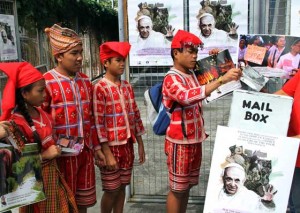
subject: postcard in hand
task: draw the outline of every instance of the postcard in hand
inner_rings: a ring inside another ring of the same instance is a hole
[[[82,137],[70,136],[63,135],[59,135],[59,139],[57,143],[59,145],[62,147],[62,156],[75,156],[79,154],[82,150],[84,146],[84,141]]]
[[[266,67],[251,67],[254,69],[262,75],[269,78],[276,78],[289,79],[291,77],[288,72],[283,69],[278,68]]]
[[[256,91],[259,91],[265,86],[269,79],[261,74],[252,67],[251,66],[247,66],[243,68],[243,75],[240,80],[246,84],[251,88]]]
[[[220,52],[216,55],[212,55],[208,57],[198,60],[197,63],[195,71],[194,71],[201,86],[209,83],[217,79],[221,76],[223,76],[226,72],[232,68],[236,67],[235,66],[230,55],[229,51],[227,49]],[[221,97],[230,93],[234,90],[242,87],[240,81],[233,81],[222,85],[216,90],[212,92],[210,96],[205,99],[206,103],[210,102]]]

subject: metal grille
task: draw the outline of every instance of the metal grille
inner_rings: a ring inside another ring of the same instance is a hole
[[[143,103],[143,94],[146,89],[158,82],[162,81],[164,74],[168,71],[169,67],[140,67],[130,69],[131,75],[131,82],[135,90],[136,97],[141,113],[144,125],[146,126],[147,134],[143,137],[147,156],[147,161],[145,165],[141,166],[136,166],[134,170],[132,185],[132,195],[134,195],[131,200],[139,200],[152,199],[164,202],[164,199],[159,199],[160,196],[166,196],[168,189],[168,170],[166,164],[166,157],[164,153],[164,137],[160,137],[153,134],[150,124],[147,118],[146,108]],[[203,144],[201,174],[198,186],[192,188],[191,193],[191,200],[201,202],[200,197],[204,197],[206,190],[210,166],[210,164],[216,130],[217,125],[227,125],[227,123],[229,112],[229,106],[232,98],[229,96],[222,99],[204,106],[204,112],[205,128],[210,136]]]
[[[288,34],[289,32],[289,24],[286,23],[290,23],[290,17],[288,11],[290,10],[289,5],[289,0],[270,0],[269,3],[268,14],[269,12],[268,23],[268,31],[265,33],[274,34]]]
[[[164,74],[168,69],[168,67],[153,67],[149,68],[137,68],[129,70],[132,72],[150,70],[157,73],[143,72],[137,77],[131,73],[131,81],[136,93],[136,98],[147,133],[143,137],[147,160],[144,166],[139,166],[135,165],[131,189],[131,201],[143,201],[147,200],[153,202],[165,202],[165,199],[161,199],[161,197],[165,197],[169,189],[168,182],[168,171],[166,163],[166,157],[164,151],[164,137],[154,135],[147,117],[147,111],[143,101],[143,94],[146,89],[158,82],[162,80]],[[200,173],[199,183],[197,186],[193,187],[190,193],[190,202],[195,203],[203,203],[207,185],[215,136],[217,125],[227,125],[231,100],[231,96],[226,96],[224,98],[203,106],[205,126],[206,131],[209,137],[203,144],[202,151],[202,163]],[[136,159],[138,159],[138,154],[136,150]],[[141,80],[137,80],[138,77]]]
[[[0,14],[11,15],[15,14],[13,12],[13,4],[12,2],[4,1],[0,1]]]

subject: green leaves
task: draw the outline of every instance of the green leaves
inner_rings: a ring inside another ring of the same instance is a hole
[[[83,33],[90,30],[100,36],[101,35],[110,39],[118,40],[118,20],[117,11],[111,8],[111,0],[102,0],[98,2],[91,0],[48,0],[44,1],[34,0],[17,0],[18,16],[19,25],[27,30],[32,31],[37,29],[42,30],[47,27],[51,27],[55,23],[62,23],[62,26],[69,27]]]

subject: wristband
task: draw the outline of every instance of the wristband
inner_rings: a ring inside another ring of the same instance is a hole
[[[223,83],[222,76],[220,76],[217,80],[220,84],[221,86]]]

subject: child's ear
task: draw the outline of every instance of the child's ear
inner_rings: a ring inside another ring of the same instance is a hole
[[[55,57],[58,62],[61,62],[63,55],[64,54],[60,53],[55,56]]]
[[[174,52],[174,56],[176,56],[178,52],[177,51],[175,48]]]
[[[103,66],[106,67],[108,66],[109,62],[109,60],[104,60],[103,62]]]
[[[21,94],[24,100],[26,101],[27,99],[28,92],[26,91],[22,91]]]

